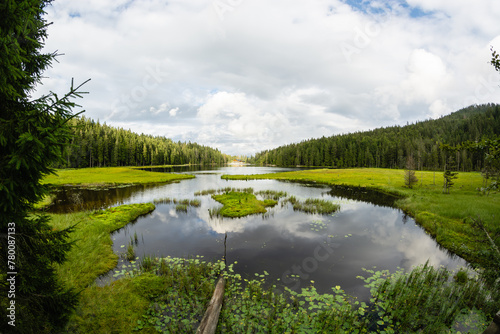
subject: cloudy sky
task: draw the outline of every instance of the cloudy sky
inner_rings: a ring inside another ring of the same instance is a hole
[[[500,51],[500,0],[396,0],[392,1],[360,0],[136,0],[56,0],[47,9],[47,20],[52,22],[45,50],[64,54],[49,70],[37,94],[53,91],[60,94],[67,91],[73,77],[77,83],[92,79],[83,89],[90,93],[79,102],[86,111],[84,116],[139,133],[159,135],[182,141],[190,141],[218,148],[226,154],[253,154],[262,150],[308,139],[440,117],[469,105],[500,101],[500,76],[489,63],[491,56],[490,45]]]

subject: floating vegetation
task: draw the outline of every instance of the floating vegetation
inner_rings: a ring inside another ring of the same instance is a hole
[[[261,191],[255,192],[255,195],[259,195],[266,199],[271,199],[277,201],[281,198],[286,197],[287,197],[287,193],[283,191],[265,190]]]
[[[176,211],[179,212],[187,212],[188,210],[188,209],[187,205],[183,204],[177,204],[176,207]]]
[[[201,201],[197,199],[179,199],[171,198],[167,197],[167,198],[156,199],[152,202],[155,204],[178,204],[188,206],[198,207],[201,205]]]
[[[254,189],[250,187],[246,188],[237,188],[225,187],[227,188],[214,189],[210,189],[206,190],[198,191],[193,194],[196,196],[201,196],[217,194],[233,192],[239,192],[252,194],[254,191]]]
[[[498,292],[487,290],[480,280],[470,279],[464,284],[450,279],[451,275],[445,268],[436,269],[427,265],[419,267],[407,273],[400,271],[392,274],[388,271],[365,270],[367,277],[357,276],[366,283],[371,293],[370,303],[361,302],[350,296],[339,286],[332,287],[329,293],[322,294],[316,291],[313,280],[301,289],[292,289],[284,285],[285,281],[272,284],[266,271],[257,274],[252,278],[244,279],[233,270],[233,264],[227,265],[222,261],[206,262],[200,257],[189,259],[145,256],[138,264],[124,265],[113,276],[126,276],[114,284],[84,293],[84,301],[78,311],[80,315],[69,323],[78,333],[84,328],[92,328],[97,320],[105,326],[99,333],[108,333],[117,320],[129,320],[130,325],[121,332],[137,331],[171,333],[191,333],[195,331],[212,295],[215,283],[221,275],[227,282],[218,327],[221,332],[244,333],[413,333],[448,333],[453,324],[461,315],[473,312],[476,316],[477,332],[482,332],[487,325],[487,314],[494,314],[498,306]],[[117,317],[116,310],[120,295],[137,302],[121,304],[120,310],[129,310]],[[286,284],[303,279],[300,275],[289,275],[286,279]],[[119,289],[119,295],[111,293]],[[97,301],[101,307],[96,309]]]
[[[283,204],[283,205],[287,202],[292,203],[294,211],[301,211],[307,213],[316,214],[329,214],[334,213],[340,210],[340,205],[327,200],[317,199],[313,199],[309,198],[304,201],[300,201],[293,196],[289,196]]]
[[[327,224],[320,220],[316,221],[314,221],[310,224],[311,226],[311,230],[318,232],[319,231],[327,228]]]

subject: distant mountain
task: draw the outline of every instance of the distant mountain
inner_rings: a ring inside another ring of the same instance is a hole
[[[407,156],[413,155],[417,169],[443,169],[447,159],[447,153],[440,149],[440,142],[454,146],[466,141],[475,141],[488,137],[500,135],[500,105],[488,104],[471,106],[435,120],[427,120],[404,126],[395,126],[366,131],[308,140],[260,152],[249,161],[259,164],[269,164],[281,166],[319,166],[343,168],[359,167],[404,168]],[[480,152],[470,152],[465,150],[453,155],[457,169],[463,171],[480,170],[484,163],[484,154]]]
[[[56,167],[69,167],[76,168],[110,166],[129,166],[191,164],[225,164],[231,157],[221,153],[219,150],[194,143],[175,142],[166,137],[132,133],[132,131],[112,127],[81,116],[71,121],[72,129],[72,140],[66,146],[63,155],[65,162]]]

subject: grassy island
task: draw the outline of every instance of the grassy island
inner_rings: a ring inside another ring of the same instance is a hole
[[[216,195],[212,195],[213,199],[225,205],[220,209],[219,214],[225,217],[241,217],[253,214],[262,213],[267,213],[266,207],[277,205],[277,201],[270,199],[266,199],[263,201],[258,200],[255,195],[247,192],[242,192],[232,191],[227,193]]]

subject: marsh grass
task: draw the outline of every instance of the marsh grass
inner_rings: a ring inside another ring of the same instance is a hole
[[[475,325],[480,328],[481,333],[487,325],[486,315],[493,315],[500,306],[498,299],[499,292],[487,288],[483,281],[477,278],[468,278],[466,272],[462,268],[459,272],[462,277],[460,281],[452,279],[453,273],[442,267],[437,269],[427,263],[407,272],[399,271],[393,274],[386,271],[365,270],[371,276],[364,279],[371,291],[372,297],[369,321],[372,329],[383,330],[398,333],[442,333],[447,332],[459,316],[464,310],[473,311],[483,320]]]
[[[179,199],[167,197],[165,198],[156,199],[152,202],[155,204],[171,204],[171,203],[180,205],[197,207],[201,206],[201,201],[197,199]]]
[[[67,169],[61,169],[57,170],[55,175],[47,175],[42,181],[43,184],[60,185],[77,185],[84,186],[123,185],[153,183],[163,183],[176,181],[193,178],[193,175],[183,174],[175,174],[145,171],[126,167],[101,167],[99,168]]]
[[[222,207],[217,207],[219,208],[209,208],[208,210],[210,219],[216,218],[217,217],[221,217],[221,215],[220,210],[221,212]]]
[[[457,283],[449,278],[453,275],[444,268],[435,269],[426,265],[407,273],[401,271],[391,274],[387,271],[365,270],[368,275],[364,280],[372,293],[371,303],[360,302],[350,296],[339,286],[332,287],[331,293],[319,294],[313,284],[297,292],[267,281],[267,273],[256,273],[254,279],[244,279],[233,270],[233,264],[226,266],[223,261],[207,262],[200,257],[188,259],[144,257],[138,269],[134,269],[134,274],[121,279],[106,287],[86,289],[84,300],[71,324],[76,331],[91,328],[92,323],[99,322],[103,326],[91,331],[97,333],[115,332],[119,327],[123,333],[137,331],[143,333],[159,332],[166,333],[181,333],[195,332],[213,292],[218,277],[223,274],[227,283],[216,333],[369,333],[401,333],[411,332],[434,333],[447,333],[458,317],[465,312],[472,310],[478,318],[477,328],[481,330],[488,326],[484,314],[499,305],[494,296],[479,281],[471,277],[466,283]],[[134,303],[135,314],[127,301],[121,306],[116,305],[125,297]],[[117,314],[110,311],[114,307],[119,307]]]
[[[254,193],[254,189],[250,187],[246,188],[240,188],[224,187],[226,188],[213,189],[209,189],[198,191],[193,194],[196,196],[201,196],[217,194],[233,192],[240,192],[244,193],[253,194]]]
[[[275,201],[278,201],[279,199],[287,197],[288,195],[286,192],[282,191],[267,190],[263,190],[261,191],[255,192],[255,195],[259,195],[266,199],[271,199]]]
[[[293,206],[293,210],[313,214],[331,214],[336,212],[340,209],[340,205],[336,204],[331,201],[319,199],[313,199],[309,198],[304,201],[299,201],[295,197],[287,199]]]
[[[223,207],[212,212],[211,215],[216,214],[225,217],[241,217],[253,214],[261,213],[263,214],[267,212],[266,207],[275,206],[277,202],[270,199],[266,199],[263,201],[258,200],[255,195],[249,192],[230,191],[219,195],[212,195],[213,199],[223,204]]]
[[[135,251],[133,244],[129,244],[127,248],[127,251],[125,257],[128,261],[132,261],[136,258]]]
[[[93,283],[98,276],[106,273],[115,267],[118,261],[118,256],[113,253],[110,233],[124,226],[138,217],[146,214],[155,209],[154,204],[141,204],[125,205],[108,209],[103,211],[74,213],[62,215],[51,215],[52,219],[51,223],[54,229],[62,229],[76,224],[75,232],[71,236],[71,241],[75,244],[67,254],[67,261],[60,265],[55,266],[58,274],[69,286],[73,286],[78,289],[84,288]]]

